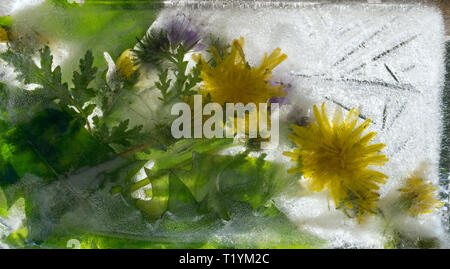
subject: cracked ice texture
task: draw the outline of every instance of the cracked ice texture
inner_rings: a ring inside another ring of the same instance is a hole
[[[442,127],[441,98],[444,76],[444,28],[441,14],[437,8],[420,4],[392,4],[374,5],[362,3],[358,5],[297,3],[295,9],[285,8],[226,8],[222,9],[201,8],[202,5],[165,9],[152,27],[161,27],[170,18],[181,12],[192,18],[192,23],[213,36],[224,38],[227,43],[240,36],[245,37],[245,52],[251,65],[257,65],[263,54],[279,47],[288,55],[288,59],[275,69],[275,76],[289,76],[294,89],[290,97],[291,102],[305,105],[304,110],[307,116],[311,116],[312,105],[326,102],[330,113],[337,107],[344,109],[359,107],[363,118],[370,118],[374,121],[368,131],[379,132],[373,143],[382,142],[387,145],[383,152],[391,160],[380,170],[390,177],[381,188],[382,205],[396,199],[396,190],[401,187],[404,178],[424,161],[429,163],[428,179],[437,185],[439,174],[439,158]],[[288,216],[302,228],[330,240],[330,247],[383,247],[383,230],[378,218],[371,217],[361,225],[349,219],[340,211],[334,209],[331,201],[329,209],[326,195],[322,193],[308,192],[300,198],[280,197],[278,203]],[[396,220],[408,232],[444,238],[439,212],[413,219],[408,217]],[[279,155],[283,150],[277,149],[271,155]],[[281,155],[276,158],[289,161]]]

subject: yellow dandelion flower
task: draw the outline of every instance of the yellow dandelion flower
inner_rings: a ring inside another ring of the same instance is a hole
[[[210,49],[215,65],[210,65],[204,60],[202,55],[195,55],[193,59],[199,61],[200,77],[203,81],[202,92],[206,97],[209,93],[211,102],[216,102],[220,104],[229,103],[241,103],[245,104],[252,103],[265,103],[272,97],[280,97],[284,96],[283,85],[273,86],[269,81],[272,76],[272,70],[287,58],[287,55],[281,53],[281,48],[276,48],[269,56],[265,53],[259,67],[251,67],[246,61],[243,49],[244,43],[244,37],[232,41],[231,50],[225,48],[222,56],[216,47],[212,46]]]
[[[0,26],[0,43],[4,43],[8,41],[8,35],[6,31],[3,27]]]
[[[120,76],[125,79],[130,78],[139,67],[138,65],[134,65],[132,59],[132,55],[130,49],[126,49],[120,56],[117,60],[116,63],[117,71]]]
[[[386,146],[380,143],[368,145],[370,141],[376,136],[376,132],[370,132],[362,136],[363,131],[370,125],[371,119],[365,120],[361,125],[357,126],[358,113],[353,108],[344,120],[341,110],[337,110],[330,124],[326,114],[325,103],[321,106],[321,113],[315,105],[314,112],[316,122],[306,127],[291,125],[296,134],[290,134],[289,138],[299,146],[291,152],[283,152],[284,155],[290,157],[292,162],[296,163],[296,166],[288,170],[288,174],[302,172],[304,177],[310,180],[310,188],[315,191],[321,191],[326,188],[337,206],[344,205],[348,208],[356,207],[360,220],[363,213],[373,213],[379,196],[377,192],[379,188],[378,184],[384,184],[387,176],[382,173],[368,168],[369,165],[383,166],[388,160],[385,155],[378,153]]]
[[[400,190],[402,192],[401,199],[404,202],[406,211],[413,215],[417,215],[429,213],[445,204],[444,202],[440,202],[436,196],[436,192],[439,188],[435,186],[430,182],[425,182],[424,178],[413,175],[406,179],[406,186]]]

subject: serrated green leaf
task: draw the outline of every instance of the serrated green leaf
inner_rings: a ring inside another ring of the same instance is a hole
[[[92,66],[93,61],[92,54],[88,51],[85,56],[85,58],[80,60],[80,66],[81,74],[75,71],[73,80],[74,84],[74,88],[69,91],[67,83],[63,83],[61,79],[61,69],[59,65],[53,69],[53,57],[48,46],[45,46],[40,52],[40,67],[36,65],[30,56],[21,54],[10,49],[0,55],[0,57],[14,66],[15,69],[19,74],[17,78],[27,84],[34,83],[41,85],[42,87],[34,90],[35,93],[45,99],[54,101],[65,109],[67,106],[73,108],[77,116],[81,119],[83,123],[87,123],[89,131],[90,127],[87,118],[93,110],[92,103],[85,111],[84,107],[85,103],[94,96],[94,92],[88,86],[95,76],[96,68]]]
[[[30,57],[11,50],[8,50],[0,55],[1,58],[13,65],[18,74],[17,78],[27,84],[35,83],[40,85],[43,87],[35,90],[46,98],[53,100],[59,98],[61,102],[66,103],[69,97],[69,93],[67,88],[67,84],[61,84],[61,75],[60,68],[56,68],[52,71],[52,64],[53,58],[50,53],[50,49],[46,47],[40,51],[40,63],[41,67],[38,67]]]
[[[10,205],[15,200],[22,191],[23,179],[26,175],[31,175],[42,178],[45,182],[49,182],[64,176],[68,172],[84,167],[98,164],[111,158],[111,153],[110,149],[100,144],[81,126],[80,122],[67,113],[52,109],[48,109],[36,114],[30,121],[13,126],[8,126],[9,130],[0,134],[0,141],[4,147],[0,162],[0,185],[8,188],[8,200]]]
[[[73,76],[73,82],[74,86],[71,90],[72,96],[73,94],[74,99],[78,104],[78,106],[83,107],[84,103],[95,97],[95,91],[91,88],[89,88],[89,84],[94,80],[96,76],[97,68],[93,67],[93,63],[94,59],[90,50],[88,50],[85,55],[84,58],[80,59],[79,68],[81,73],[78,73],[78,71],[74,71]]]
[[[110,131],[105,125],[101,125],[99,131],[99,135],[104,144],[118,144],[126,147],[131,145],[131,141],[134,139],[138,139],[142,136],[141,132],[143,125],[135,126],[132,129],[128,128],[129,119],[122,121],[116,126],[114,126]],[[98,119],[95,120],[98,121]]]
[[[283,166],[272,162],[263,161],[264,156],[257,158],[246,157],[245,155],[229,156],[224,156],[208,154],[198,154],[194,153],[192,159],[192,166],[189,170],[183,169],[177,169],[173,171],[189,189],[197,202],[201,202],[206,203],[206,208],[214,210],[222,216],[227,216],[231,212],[224,212],[225,207],[220,204],[227,200],[247,203],[255,210],[263,206],[285,186],[293,180],[292,177],[287,176]]]

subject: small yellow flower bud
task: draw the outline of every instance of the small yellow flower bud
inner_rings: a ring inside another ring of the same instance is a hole
[[[0,26],[0,42],[3,43],[7,42],[8,40],[8,35],[5,29]]]
[[[401,200],[406,204],[405,208],[409,214],[413,215],[417,215],[430,213],[434,210],[444,205],[445,203],[439,201],[436,192],[440,187],[435,186],[430,182],[426,182],[423,178],[419,177],[415,174],[414,174],[407,178],[405,186],[400,190],[402,193]]]
[[[130,78],[139,67],[139,65],[134,65],[132,59],[132,54],[129,48],[120,55],[116,62],[117,71],[120,76],[125,79]]]

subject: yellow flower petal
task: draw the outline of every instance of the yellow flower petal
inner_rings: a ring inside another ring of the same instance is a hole
[[[303,176],[311,181],[310,188],[316,191],[321,191],[326,187],[334,202],[337,207],[341,204],[350,209],[354,208],[358,211],[359,219],[363,214],[375,212],[375,204],[379,196],[377,192],[379,188],[378,184],[384,184],[387,176],[380,172],[366,168],[371,165],[384,165],[388,160],[385,155],[378,153],[386,146],[380,143],[368,145],[377,133],[371,132],[362,136],[363,131],[367,129],[370,124],[370,120],[366,120],[361,125],[356,126],[358,113],[353,108],[344,119],[342,114],[334,115],[331,124],[327,116],[325,104],[322,104],[320,111],[317,106],[313,107],[316,123],[312,123],[308,126],[292,126],[295,133],[287,136],[300,147],[292,152],[286,152],[282,154],[288,157],[297,165],[287,171],[292,172],[297,171],[303,173]]]
[[[412,215],[417,215],[430,213],[434,210],[444,205],[445,203],[439,201],[437,197],[436,192],[439,188],[435,186],[430,182],[426,182],[423,178],[417,176],[417,175],[413,175],[407,178],[405,187],[401,189],[402,194],[401,198],[403,201],[407,201],[407,206],[406,211]]]
[[[123,78],[126,79],[132,76],[134,73],[139,67],[138,65],[134,65],[132,59],[132,55],[130,49],[126,49],[120,56],[117,60],[116,62],[116,66],[118,74]]]
[[[252,103],[258,104],[267,102],[271,97],[280,97],[284,96],[283,85],[273,86],[268,82],[272,77],[272,70],[287,58],[286,54],[281,54],[281,50],[277,47],[268,57],[265,53],[259,67],[252,67],[247,63],[243,49],[244,45],[244,37],[232,41],[231,49],[224,48],[222,57],[217,47],[211,46],[210,51],[215,64],[213,65],[208,64],[201,55],[194,55],[193,59],[199,63],[200,77],[203,81],[201,91],[206,97],[209,93],[211,102],[216,102],[220,104],[229,103],[241,103],[245,104]]]

